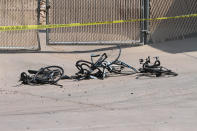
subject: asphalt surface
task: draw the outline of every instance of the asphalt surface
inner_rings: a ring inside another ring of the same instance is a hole
[[[49,65],[60,65],[65,69],[65,73],[70,75],[76,72],[74,65],[77,60],[81,59],[85,59],[89,60],[90,52],[93,50],[108,47],[96,46],[72,46],[50,47],[42,47],[44,52],[36,53],[1,53],[0,58],[1,61],[0,66],[0,129],[6,131],[95,131],[129,131],[133,130],[138,131],[195,131],[197,127],[197,45],[197,37],[193,39],[169,42],[153,45],[137,47],[130,47],[122,49],[122,54],[120,59],[138,68],[140,67],[139,58],[144,58],[148,56],[159,56],[163,66],[164,66],[180,74],[176,77],[169,77],[155,78],[141,77],[136,80],[136,75],[128,76],[111,77],[104,80],[92,80],[78,81],[66,80],[58,82],[63,85],[63,89],[53,85],[37,86],[17,86],[19,78],[21,72],[27,71],[29,69],[38,69],[41,67]]]

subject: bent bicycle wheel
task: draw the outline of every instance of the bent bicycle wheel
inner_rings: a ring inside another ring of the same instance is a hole
[[[84,71],[89,71],[90,73],[91,68],[93,65],[91,62],[83,60],[78,60],[80,61],[77,61],[75,66],[76,66],[79,71],[79,73],[85,74],[84,73],[86,72]]]
[[[83,60],[80,60],[76,62],[76,66],[79,71],[77,74],[81,74],[84,75],[84,78],[88,78],[92,76],[94,76],[98,78],[102,78],[102,72],[100,68],[99,67],[95,67],[91,62]]]
[[[93,54],[91,55],[98,56],[100,56],[105,53],[107,56],[107,57],[106,61],[112,64],[119,59],[121,54],[121,50],[120,46],[114,46],[116,47],[112,47],[100,49]],[[92,60],[93,64],[94,63],[98,60]],[[100,57],[96,57],[98,58]]]
[[[41,84],[54,84],[58,82],[63,76],[64,75],[64,71],[62,67],[56,66],[47,66],[49,67],[42,68],[36,73],[34,77],[34,81]]]
[[[116,74],[129,75],[136,74],[137,72],[137,71],[134,67],[130,66],[125,63],[118,61],[117,62],[111,65],[111,70],[112,68],[111,72]]]

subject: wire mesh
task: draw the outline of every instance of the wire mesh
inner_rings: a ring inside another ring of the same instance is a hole
[[[150,38],[150,42],[160,42],[168,40],[182,39],[188,36],[192,36],[193,34],[197,33],[197,17],[193,17],[193,18],[171,19],[165,20],[151,21],[150,24],[150,30],[151,34],[149,40]],[[150,13],[150,18],[167,17],[183,15],[192,14],[197,13],[197,1],[195,0],[150,0],[150,8],[151,6]]]
[[[81,23],[93,22],[108,21],[121,20],[140,19],[140,0],[49,0],[50,9],[49,10],[49,19],[48,24],[60,24]],[[60,42],[67,43],[72,42],[70,43],[91,42],[110,42],[112,43],[116,41],[121,42],[133,43],[135,41],[139,41],[140,37],[140,22],[134,22],[130,23],[113,24],[101,25],[97,25],[78,27],[62,28],[50,29],[49,34],[49,43],[56,43]]]
[[[36,25],[38,21],[37,18],[37,12],[38,4],[38,0],[0,0],[0,26],[5,26],[24,25]],[[36,30],[25,30],[23,31],[12,31],[0,32],[0,49],[38,49],[38,35]]]

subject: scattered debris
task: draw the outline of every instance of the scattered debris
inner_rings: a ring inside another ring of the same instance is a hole
[[[160,63],[159,57],[154,57],[155,59],[154,63],[151,63],[150,57],[148,57],[144,60],[145,59],[140,59],[140,64],[143,66],[138,70],[131,66],[119,60],[120,54],[121,54],[121,50],[119,47],[119,51],[118,56],[114,57],[113,61],[107,61],[109,57],[105,52],[101,55],[91,55],[91,62],[85,60],[81,60],[77,61],[75,65],[78,70],[79,70],[75,75],[71,76],[64,75],[64,71],[62,67],[56,66],[50,66],[39,69],[38,71],[34,70],[28,70],[29,74],[25,73],[26,72],[21,73],[20,82],[21,80],[22,84],[29,85],[41,85],[46,84],[57,85],[61,87],[63,86],[56,83],[60,80],[68,79],[75,80],[99,79],[103,80],[105,78],[111,75],[111,74],[118,75],[116,74],[127,75],[138,74],[137,79],[141,76],[155,76],[157,77],[169,75],[167,76],[177,76],[178,74],[166,68],[161,66],[161,61]],[[97,58],[98,59],[94,62],[93,58]]]
[[[63,77],[64,73],[64,71],[62,67],[56,66],[50,66],[42,68],[37,71],[38,70],[28,70],[29,75],[26,73],[25,72],[21,73],[20,80],[23,83],[21,84],[30,85],[39,85],[48,84],[60,86],[62,87],[62,85],[58,85],[57,82]]]
[[[142,64],[142,68],[139,69],[139,71],[140,75],[138,76],[154,76],[159,77],[168,75],[169,76],[177,76],[178,74],[162,66],[161,65],[161,61],[160,63],[159,57],[154,57],[155,59],[154,63],[151,63],[150,56],[145,59],[146,60],[140,59],[140,64]]]
[[[68,77],[66,76],[61,79],[73,79],[77,80],[92,79],[98,79],[102,80],[107,77],[113,74],[115,75],[119,74],[120,75],[130,75],[134,74],[138,72],[135,68],[119,60],[119,58],[121,54],[121,48],[118,46],[119,51],[116,50],[117,54],[117,56],[113,56],[113,59],[112,56],[109,62],[109,55],[106,54],[108,53],[104,53],[100,55],[96,55],[92,54],[91,57],[91,63],[90,61],[82,60],[77,61],[75,65],[78,70],[79,70],[74,76]],[[97,58],[97,59],[94,63],[94,59]]]

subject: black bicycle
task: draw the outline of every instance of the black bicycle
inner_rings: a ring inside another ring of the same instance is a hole
[[[25,72],[21,73],[20,82],[21,80],[22,84],[33,85],[41,85],[45,84],[58,85],[57,82],[63,77],[64,73],[64,71],[62,67],[56,66],[47,66],[49,67],[45,67],[38,70],[28,70],[29,75],[26,73]],[[60,84],[59,86],[61,86]]]
[[[142,68],[139,69],[139,71],[142,75],[151,76],[153,75],[157,77],[169,75],[167,76],[177,76],[178,74],[174,72],[173,71],[166,68],[162,66],[161,65],[161,61],[160,63],[159,57],[154,57],[155,59],[154,63],[152,65],[151,62],[150,57],[146,58],[145,60],[141,59],[140,60],[140,64],[142,64]]]
[[[114,55],[112,56],[112,53],[109,54],[109,55],[106,53],[101,54],[103,55],[98,55],[92,54],[91,57],[91,62],[84,60],[80,60],[76,62],[76,66],[79,71],[80,72],[76,73],[76,76],[71,78],[86,79],[94,78],[103,79],[108,76],[115,74],[129,75],[134,74],[138,72],[135,68],[119,60],[121,53],[121,49],[118,45],[118,48],[119,52],[115,54],[119,54],[116,56]],[[97,60],[96,61],[93,59],[97,58]],[[117,52],[117,48],[116,51]]]

